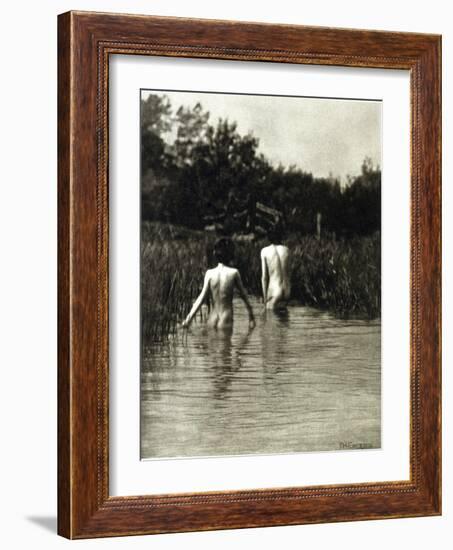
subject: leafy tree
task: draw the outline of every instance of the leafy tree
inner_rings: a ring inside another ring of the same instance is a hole
[[[204,112],[199,101],[192,109],[181,106],[176,113],[177,135],[173,147],[176,161],[179,166],[192,165],[194,161],[194,149],[205,141],[208,128],[209,112]]]
[[[251,135],[241,136],[238,132],[236,123],[220,119],[216,126],[208,126],[206,133],[206,142],[199,144],[194,150],[193,176],[198,180],[198,191],[201,196],[212,202],[224,201],[231,191],[238,193],[245,190],[247,191],[259,163],[256,152],[258,147],[258,140]]]
[[[168,96],[152,94],[142,102],[141,132],[142,156],[142,219],[165,221],[200,229],[212,220],[220,220],[234,231],[252,231],[261,221],[257,220],[256,205],[258,201],[281,212],[291,233],[312,235],[316,230],[316,215],[321,213],[323,234],[334,233],[340,237],[371,234],[380,230],[381,172],[368,158],[364,159],[360,176],[349,178],[345,189],[333,178],[318,178],[296,167],[272,166],[264,156],[258,153],[259,140],[251,134],[240,135],[237,124],[222,118],[210,125],[209,114],[199,102],[191,108],[181,106],[174,116]],[[169,143],[170,136],[175,136],[173,143]]]
[[[165,133],[171,131],[172,127],[172,110],[170,100],[166,95],[150,94],[147,99],[141,101],[141,131],[151,132],[161,137]]]
[[[381,172],[379,167],[374,167],[370,159],[366,158],[362,165],[361,175],[351,180],[344,192],[341,210],[343,216],[342,223],[343,232],[346,236],[371,234],[380,230],[381,218]]]
[[[162,173],[168,163],[166,156],[166,145],[162,135],[172,130],[172,111],[170,101],[166,95],[150,94],[147,99],[141,101],[141,169],[142,177],[146,176],[148,171],[152,170],[156,173]]]

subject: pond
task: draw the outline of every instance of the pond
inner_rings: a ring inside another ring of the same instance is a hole
[[[303,306],[290,306],[286,314],[261,313],[262,307],[256,299],[251,301],[258,321],[254,330],[249,330],[247,314],[242,302],[235,300],[233,332],[214,331],[199,321],[193,323],[189,331],[180,330],[165,343],[144,346],[141,375],[141,459],[306,452],[361,448],[379,448],[381,433],[381,321],[345,320],[336,318],[329,313]]]

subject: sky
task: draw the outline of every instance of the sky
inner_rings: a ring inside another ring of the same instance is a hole
[[[259,140],[259,151],[276,166],[281,163],[285,168],[293,165],[318,177],[337,177],[344,183],[348,175],[359,175],[364,157],[370,157],[375,165],[381,165],[381,124],[382,103],[378,101],[255,95],[224,94],[195,92],[141,91],[144,99],[151,93],[165,94],[170,99],[174,112],[182,105],[192,108],[198,101],[210,114],[210,123],[215,124],[219,118],[237,122],[238,132],[243,135],[250,132]]]

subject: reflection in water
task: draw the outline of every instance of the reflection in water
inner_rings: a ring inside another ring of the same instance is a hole
[[[275,313],[270,311],[258,316],[256,329],[249,331],[247,314],[241,303],[235,303],[235,323],[233,329],[215,331],[202,324],[194,324],[189,331],[181,331],[165,344],[145,346],[142,368],[141,395],[141,458],[273,453],[331,450],[354,446],[380,448],[380,323],[355,320],[339,320],[324,312],[299,306]],[[253,305],[256,312],[260,311],[260,306],[256,301]]]
[[[289,319],[289,310],[280,310],[274,311],[268,310],[263,313],[263,321],[261,335],[262,357],[262,364],[264,379],[264,383],[269,385],[269,391],[274,391],[274,396],[278,388],[278,384],[274,384],[275,376],[281,369],[283,355],[288,351],[288,329],[290,328]]]
[[[211,361],[213,392],[213,397],[216,401],[227,399],[233,375],[241,368],[242,363],[241,352],[247,344],[252,330],[240,336],[233,346],[232,340],[233,332],[232,326],[216,330],[205,327],[203,331],[205,338],[201,345],[204,352]]]

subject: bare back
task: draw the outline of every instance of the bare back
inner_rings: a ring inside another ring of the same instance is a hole
[[[284,307],[289,299],[291,290],[290,275],[290,256],[289,249],[283,245],[276,245],[272,244],[262,249],[261,253],[263,298],[267,309],[275,309],[279,307]]]
[[[219,327],[219,328],[231,325],[233,322],[233,295],[236,282],[236,278],[238,273],[236,269],[224,265],[220,265],[215,268],[207,272],[212,309],[210,314],[208,323],[212,326]]]
[[[199,309],[209,296],[211,304],[211,310],[208,321],[209,325],[215,328],[231,328],[233,324],[233,301],[234,289],[236,288],[247,309],[249,316],[249,328],[255,327],[255,321],[253,311],[249,301],[238,270],[230,267],[219,261],[217,267],[208,270],[205,275],[202,290],[192,306],[191,310],[182,324],[184,328],[188,327]]]

